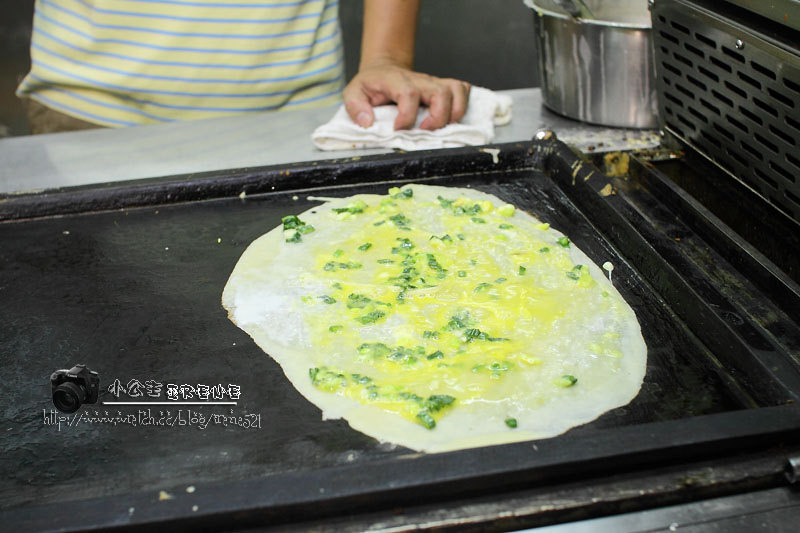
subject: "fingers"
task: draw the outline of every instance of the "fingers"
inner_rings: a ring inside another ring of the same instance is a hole
[[[423,89],[421,93],[421,102],[429,106],[429,116],[424,119],[420,125],[420,129],[433,130],[446,126],[447,124],[460,121],[464,116],[468,107],[470,91],[471,87],[469,83],[454,79],[443,79],[419,74],[425,78],[419,82]]]
[[[365,128],[371,126],[374,121],[374,115],[369,96],[362,91],[357,85],[348,85],[343,92],[344,105],[348,114],[353,121],[360,126]]]
[[[466,113],[468,106],[471,87],[469,83],[458,80],[451,79],[446,81],[448,81],[453,92],[453,100],[451,112],[451,122],[457,122],[461,120]]]
[[[429,115],[424,119],[420,125],[420,129],[433,130],[446,126],[450,121],[452,104],[453,102],[453,94],[449,87],[437,86],[430,94],[428,99]]]
[[[394,130],[413,128],[416,121],[419,107],[422,95],[418,88],[412,86],[399,91],[395,94],[394,99],[397,105],[398,113],[394,123]]]
[[[373,106],[393,102],[397,104],[398,113],[394,123],[394,130],[411,128],[415,125],[420,105],[427,105],[428,114],[418,127],[428,130],[438,129],[463,118],[467,110],[469,100],[470,84],[459,80],[438,78],[399,67],[385,66],[362,69],[345,88],[343,94],[345,107],[350,118],[362,127],[369,127],[374,121]]]

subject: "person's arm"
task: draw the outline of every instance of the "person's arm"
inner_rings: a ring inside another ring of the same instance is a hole
[[[395,102],[398,107],[398,115],[394,125],[395,129],[405,129],[413,126],[421,103],[429,106],[429,116],[420,124],[420,128],[432,130],[461,119],[466,111],[470,87],[468,83],[453,79],[442,79],[413,71],[414,46],[419,0],[364,0],[364,24],[359,72],[345,88],[343,94],[345,106],[350,116],[355,122],[364,127],[370,126],[374,120],[372,107]]]

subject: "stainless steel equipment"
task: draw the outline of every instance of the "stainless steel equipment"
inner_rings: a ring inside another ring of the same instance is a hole
[[[640,128],[655,128],[657,124],[657,106],[648,8],[646,0],[623,0],[611,2],[596,0],[584,0],[594,17],[575,19],[552,0],[526,0],[526,4],[534,9],[535,36],[539,52],[539,76],[545,105],[556,112],[578,120],[612,126]]]
[[[743,182],[796,221],[800,222],[800,74],[800,35],[797,30],[797,17],[800,12],[800,1],[775,2],[777,7],[755,11],[753,2],[743,0],[727,3],[723,12],[716,3],[681,0],[655,0],[652,7],[655,53],[661,110],[666,130],[713,161],[720,167]]]

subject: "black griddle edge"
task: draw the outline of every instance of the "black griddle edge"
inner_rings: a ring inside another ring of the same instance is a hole
[[[193,494],[177,493],[173,499],[161,502],[153,492],[3,510],[3,526],[15,530],[80,530],[126,528],[153,530],[239,528],[257,524],[275,524],[369,510],[444,501],[458,497],[588,479],[596,476],[630,472],[668,463],[718,457],[779,446],[796,449],[800,441],[800,406],[793,405],[800,390],[800,374],[792,361],[792,354],[758,325],[746,320],[733,324],[724,318],[737,309],[709,286],[697,267],[685,262],[676,243],[653,230],[651,220],[645,220],[623,194],[602,196],[597,192],[612,181],[582,161],[560,142],[554,141],[501,145],[500,164],[473,148],[383,156],[165,178],[6,197],[0,204],[0,220],[18,220],[63,214],[190,201],[294,189],[293,178],[300,174],[304,188],[359,183],[376,179],[406,181],[447,174],[501,171],[505,168],[544,167],[553,180],[587,213],[626,257],[687,322],[703,325],[692,332],[717,353],[727,355],[724,364],[750,372],[750,383],[763,384],[764,397],[755,399],[771,406],[562,436],[557,439],[431,455],[419,454],[362,465],[338,466],[309,472],[287,473],[243,481],[199,484]],[[753,373],[752,359],[759,363]]]

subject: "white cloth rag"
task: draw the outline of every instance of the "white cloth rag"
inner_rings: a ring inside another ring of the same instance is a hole
[[[329,122],[317,128],[312,134],[312,140],[317,148],[324,150],[346,150],[360,148],[395,148],[405,150],[415,150],[488,144],[493,140],[495,127],[507,124],[511,119],[512,100],[510,96],[498,94],[488,89],[472,86],[466,115],[459,122],[449,124],[439,129],[430,131],[418,128],[420,124],[428,114],[428,109],[421,107],[418,113],[415,125],[411,130],[394,130],[394,121],[397,115],[397,105],[384,105],[373,108],[375,121],[369,128],[363,128],[351,120],[343,104]]]

